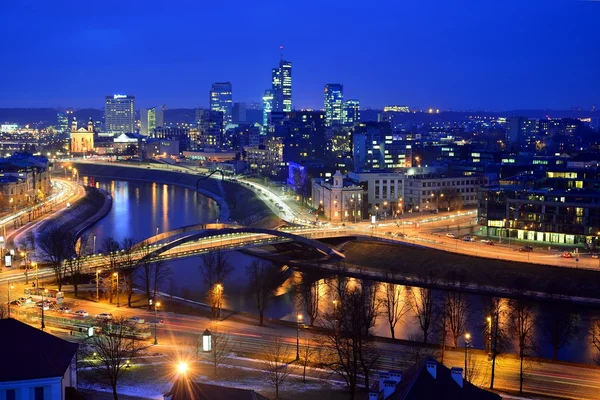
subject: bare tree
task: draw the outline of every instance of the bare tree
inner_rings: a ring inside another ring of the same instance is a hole
[[[61,291],[65,272],[64,263],[69,254],[69,244],[73,242],[71,234],[56,228],[52,228],[41,236],[37,242],[37,249],[43,261],[48,262],[54,271],[59,291]]]
[[[570,305],[560,304],[553,304],[551,312],[548,312],[541,321],[541,328],[544,336],[552,346],[553,350],[553,359],[557,360],[558,351],[570,342],[578,333],[578,328],[579,316],[574,308]]]
[[[65,240],[71,240],[67,247],[68,253],[66,264],[68,270],[73,284],[75,297],[78,297],[78,287],[82,269],[85,257],[91,254],[89,235],[84,235],[78,239],[71,235]]]
[[[152,264],[153,286],[153,298],[156,298],[158,293],[160,289],[161,283],[167,281],[171,276],[172,272],[168,265],[166,261],[160,259],[156,259]]]
[[[310,326],[314,326],[315,322],[319,316],[320,308],[319,310],[320,302],[319,290],[320,286],[320,277],[308,271],[303,271],[301,280],[296,283],[297,300],[299,304],[298,308],[303,310],[303,311],[308,317]]]
[[[133,284],[135,272],[137,270],[138,266],[134,257],[136,248],[135,247],[136,241],[132,238],[124,238],[121,243],[121,255],[119,268],[123,275],[125,280],[127,297],[128,307],[131,307],[131,301],[133,293]]]
[[[0,303],[0,319],[3,319],[8,318],[7,306],[3,303]]]
[[[289,361],[291,358],[291,352],[289,347],[279,335],[265,347],[261,357],[262,361],[263,371],[264,378],[272,385],[275,390],[275,398],[279,399],[279,391],[281,387],[285,382],[289,375],[292,371],[289,367]]]
[[[307,337],[304,343],[300,349],[300,354],[299,352],[300,357],[299,362],[303,369],[303,383],[306,383],[306,370],[308,366],[314,362],[318,355],[318,349],[310,345],[310,337]]]
[[[272,297],[274,288],[272,276],[273,274],[273,267],[270,263],[259,260],[254,260],[247,268],[248,283],[251,291],[255,299],[257,309],[259,313],[259,322],[260,326],[263,326],[264,312],[267,307],[269,301]]]
[[[144,287],[148,306],[148,310],[153,309],[149,301],[151,299],[153,291],[152,290],[153,286],[152,282],[153,270],[153,264],[155,261],[154,257],[151,256],[152,250],[147,246],[142,246],[140,250],[140,256],[137,262],[137,272],[144,283]]]
[[[120,256],[120,252],[121,248],[119,243],[112,236],[108,236],[110,237],[105,238],[101,246],[101,250],[108,265],[109,271],[111,274],[117,271],[119,264]],[[109,291],[109,300],[111,304],[113,300],[114,288],[112,284]]]
[[[127,323],[125,318],[116,318],[110,324],[110,329],[102,334],[95,335],[88,339],[90,348],[87,357],[90,368],[109,383],[112,389],[114,400],[118,400],[117,386],[119,378],[125,373],[128,360],[135,356],[142,348],[143,344],[135,339],[130,327]]]
[[[213,374],[217,378],[219,365],[223,364],[232,353],[233,347],[230,337],[226,332],[221,332],[217,325],[213,324],[210,329],[212,342],[211,345],[211,351],[204,353],[204,359],[213,366]]]
[[[524,367],[524,360],[531,355],[530,353],[533,347],[533,335],[535,319],[532,302],[520,295],[519,297],[510,301],[510,324],[512,332],[516,335],[518,347],[518,354],[520,362],[519,379],[519,392],[523,393]]]
[[[596,365],[600,365],[600,320],[595,320],[593,321],[589,330],[589,336],[591,344],[593,345],[597,352],[597,353],[594,357],[594,361]]]
[[[409,291],[410,307],[412,310],[422,332],[422,339],[424,344],[427,344],[433,327],[434,315],[435,310],[433,293],[431,289],[422,287],[412,287]]]
[[[203,280],[206,284],[208,288],[207,297],[207,301],[211,309],[213,318],[217,317],[217,313],[220,308],[222,293],[217,285],[222,285],[233,269],[229,262],[226,253],[220,250],[215,250],[202,255],[202,263],[199,268],[202,274]]]
[[[395,339],[395,326],[402,321],[404,317],[410,310],[410,306],[408,301],[403,301],[402,296],[402,286],[394,283],[390,283],[389,280],[394,280],[396,274],[393,272],[386,271],[385,276],[386,282],[383,283],[383,298],[381,304],[383,313],[386,315],[392,339]]]
[[[486,298],[484,303],[487,313],[490,317],[489,328],[489,345],[491,362],[490,389],[493,389],[495,377],[495,370],[497,359],[504,351],[508,347],[509,341],[507,335],[507,327],[504,321],[507,313],[505,301],[501,298],[494,297],[492,298]]]
[[[467,295],[465,292],[459,289],[460,290],[452,290],[446,291],[444,300],[446,317],[448,324],[448,329],[452,337],[454,347],[458,346],[458,338],[465,333],[467,324],[471,315],[471,304]]]

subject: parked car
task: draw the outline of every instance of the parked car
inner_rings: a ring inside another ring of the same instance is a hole
[[[446,237],[452,238],[456,238],[456,235],[452,233],[448,233],[447,232]]]
[[[152,320],[148,321],[149,324],[154,325],[160,325],[164,324],[164,321],[161,319],[155,319],[157,320]]]
[[[573,258],[573,257],[572,253],[568,252],[563,252],[562,257],[565,258]]]
[[[598,253],[594,253],[590,256],[594,259],[598,259],[599,258],[599,254]]]
[[[143,318],[139,317],[132,317],[128,319],[128,322],[135,323],[143,324],[146,321]]]
[[[407,237],[407,235],[403,233],[400,232],[396,234],[398,237],[403,238]]]
[[[90,316],[89,315],[87,311],[83,310],[78,310],[73,313],[73,314],[77,316],[86,317]]]
[[[470,236],[466,236],[461,240],[468,242],[473,242],[476,240],[472,237]]]
[[[113,315],[110,313],[99,313],[101,314],[97,314],[96,317],[97,319],[106,320],[111,320],[113,319]]]
[[[58,311],[62,313],[71,313],[71,309],[69,307],[63,306],[58,308]]]
[[[36,306],[40,308],[43,308],[43,310],[49,310],[50,306],[50,302],[46,301],[40,301],[36,303]]]
[[[521,252],[529,252],[533,251],[533,248],[530,246],[524,246],[518,249]]]
[[[484,239],[480,240],[480,243],[487,244],[494,243],[489,239]]]

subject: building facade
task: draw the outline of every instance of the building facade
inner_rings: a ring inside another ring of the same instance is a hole
[[[360,104],[359,100],[354,99],[350,99],[343,103],[343,125],[353,125],[360,122]]]
[[[198,109],[196,113],[197,123],[197,130],[190,131],[190,137],[193,149],[215,148],[219,148],[223,145],[224,125],[224,114],[220,111]]]
[[[360,222],[364,217],[364,197],[365,193],[362,187],[345,180],[340,171],[337,171],[333,177],[331,183],[321,178],[312,179],[312,194],[310,198],[312,203],[312,207],[317,210],[317,216],[320,216],[332,222]]]
[[[78,129],[77,124],[76,118],[74,116],[72,123],[70,138],[71,144],[71,153],[75,155],[79,155],[88,154],[94,151],[94,125],[91,117],[89,118],[87,129],[82,127]]]
[[[147,136],[153,132],[157,127],[162,127],[164,124],[164,112],[162,107],[153,107],[146,109],[141,109],[140,114],[140,133]]]
[[[209,94],[209,98],[210,110],[214,111],[221,112],[223,116],[223,127],[228,124],[232,123],[233,117],[232,87],[231,82],[218,82],[213,84]]]
[[[136,131],[135,114],[135,96],[115,94],[111,96],[106,96],[105,101],[105,131],[113,134],[132,133]]]
[[[263,134],[266,133],[270,118],[270,114],[273,108],[273,100],[274,98],[272,90],[266,90],[262,99],[263,103],[263,113],[262,122],[263,130]]]
[[[344,106],[343,97],[343,85],[339,84],[326,84],[324,90],[325,123],[327,127],[342,125],[344,117],[343,110],[344,112],[343,104]]]
[[[50,175],[48,169],[48,160],[40,156],[34,156],[27,154],[16,154],[10,157],[0,159],[0,208],[4,210],[18,210],[44,200],[51,192],[51,186]]]
[[[486,176],[449,176],[437,173],[420,175],[407,175],[404,181],[403,187],[404,197],[404,206],[406,211],[413,212],[424,212],[441,210],[446,211],[454,211],[466,208],[477,206],[478,202],[478,190],[483,186],[488,185],[490,179]]]
[[[501,180],[498,185],[485,187],[478,191],[478,220],[487,235],[514,238],[552,244],[573,244],[597,249],[600,233],[600,174],[597,164],[595,168],[557,168],[549,169],[538,174],[518,176]]]
[[[272,110],[279,112],[292,112],[292,63],[281,59],[277,68],[272,69],[272,85],[273,105]]]

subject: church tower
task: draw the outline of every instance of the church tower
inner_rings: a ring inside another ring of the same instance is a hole
[[[92,117],[90,117],[88,123],[88,132],[94,133],[92,132],[94,132],[94,128],[93,124]]]
[[[73,117],[73,119],[71,127],[71,132],[76,132],[77,130],[77,124],[76,117]]]

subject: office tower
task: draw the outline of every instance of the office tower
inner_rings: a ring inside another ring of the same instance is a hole
[[[343,121],[343,85],[339,84],[326,84],[324,90],[324,100],[325,118],[325,122],[328,127],[341,125]]]
[[[58,112],[60,113],[57,113],[57,130],[62,133],[66,133],[68,130],[68,117],[63,113]]]
[[[231,82],[217,82],[212,85],[210,92],[210,96],[209,100],[210,104],[210,109],[214,111],[220,111],[223,115],[223,120],[224,126],[232,122],[233,107],[232,96],[232,87]]]
[[[234,124],[238,124],[246,122],[246,103],[242,102],[238,102],[233,104],[233,107],[232,120]]]
[[[353,100],[348,100],[343,103],[343,125],[353,125],[360,122],[360,104],[359,100],[351,99]]]
[[[224,121],[223,113],[219,111],[198,109],[196,113],[198,128],[198,137],[193,140],[193,145],[197,148],[201,149],[210,148],[219,148],[223,145]]]
[[[105,101],[105,129],[106,131],[114,134],[131,133],[135,132],[135,96],[115,94],[111,96],[106,96]]]
[[[278,112],[292,112],[292,63],[281,59],[278,68],[274,68],[272,71],[272,83],[273,105],[272,110]]]
[[[162,107],[156,107],[145,109],[141,109],[140,114],[141,126],[140,133],[143,135],[148,135],[152,133],[157,127],[162,127],[164,124],[164,113]]]
[[[263,132],[265,132],[269,123],[269,120],[270,114],[273,108],[273,102],[274,98],[273,93],[271,90],[265,90],[265,93],[262,99],[263,101],[263,121],[262,119]]]

